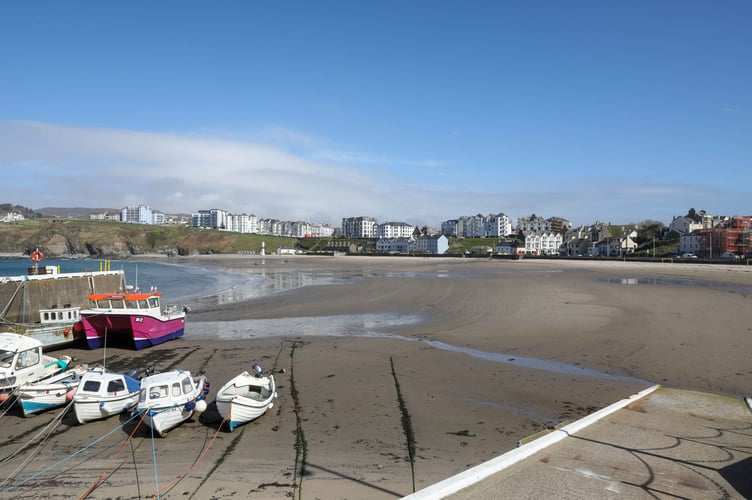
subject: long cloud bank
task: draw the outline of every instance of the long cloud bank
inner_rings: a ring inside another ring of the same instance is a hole
[[[461,184],[430,189],[400,176],[399,171],[318,160],[259,143],[179,134],[79,127],[36,122],[0,121],[0,165],[3,171],[3,201],[35,208],[54,206],[116,208],[141,203],[166,213],[192,213],[200,209],[217,208],[264,217],[339,225],[342,217],[370,215],[382,222],[392,220],[437,226],[444,220],[464,215],[504,212],[514,219],[535,213],[545,216],[562,216],[578,224],[614,218],[613,223],[637,222],[646,218],[660,220],[669,214],[683,214],[695,198],[708,201],[714,195],[694,186],[662,186],[642,185],[637,181],[615,185],[612,178],[593,179],[586,185],[546,184],[545,179],[527,186],[524,193],[511,175],[509,186],[485,185],[483,179],[470,178]]]

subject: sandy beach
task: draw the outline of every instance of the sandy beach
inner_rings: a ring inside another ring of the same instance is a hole
[[[399,498],[514,448],[518,441],[566,420],[574,420],[653,384],[737,396],[752,392],[748,353],[752,351],[751,295],[752,269],[746,266],[611,261],[443,259],[366,257],[301,257],[207,256],[178,259],[276,281],[293,280],[302,286],[227,304],[208,296],[194,302],[184,338],[142,351],[119,348],[91,351],[81,348],[60,351],[90,365],[104,362],[114,370],[155,364],[158,371],[180,368],[208,375],[213,390],[255,362],[276,374],[279,400],[267,415],[230,433],[213,405],[163,438],[155,438],[123,416],[80,426],[72,415],[53,411],[24,419],[14,407],[3,416],[2,459],[2,498],[179,498]],[[404,402],[415,443],[412,468],[399,397]]]

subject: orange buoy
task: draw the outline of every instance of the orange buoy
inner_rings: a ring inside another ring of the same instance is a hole
[[[71,331],[71,329],[67,327],[66,327],[63,332],[66,337],[70,335]]]
[[[44,254],[39,250],[37,248],[35,251],[31,253],[30,257],[33,262],[37,263],[41,262],[44,258]]]

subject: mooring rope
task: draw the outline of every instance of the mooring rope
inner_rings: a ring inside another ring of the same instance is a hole
[[[43,469],[32,475],[26,479],[7,488],[0,490],[0,493],[5,493],[14,490],[35,479],[41,475],[61,465],[92,447],[112,434],[117,431],[140,415],[134,414],[133,416],[121,424],[77,451],[61,460]]]
[[[157,465],[156,454],[155,442],[154,437],[154,427],[153,420],[151,426],[150,424],[151,433],[152,453],[153,457],[154,471],[156,487],[157,492],[155,495],[156,498],[159,498],[159,481]],[[146,412],[150,411],[147,407]]]
[[[118,456],[132,439],[135,433],[143,422],[146,416],[147,412],[142,412],[141,418],[120,448],[111,459],[110,463],[103,471],[99,477],[78,499],[82,500],[95,490],[104,479],[109,471],[113,466]]]
[[[61,411],[38,433],[20,448],[0,462],[0,464],[5,464],[27,448],[43,434],[46,434],[29,457],[20,464],[12,473],[8,475],[0,485],[1,488],[16,475],[21,470],[41,451],[42,447],[55,429],[61,423],[64,416],[72,404],[71,402]]]
[[[214,443],[227,419],[223,418],[214,435],[207,446],[204,449],[199,456],[189,468],[180,476],[166,486],[158,490],[154,498],[159,498],[159,494],[165,493],[174,487],[188,475],[200,462],[205,456]]]

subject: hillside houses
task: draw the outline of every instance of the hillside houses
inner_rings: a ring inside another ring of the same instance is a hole
[[[441,222],[438,230],[393,220],[381,223],[373,216],[344,217],[340,228],[325,224],[258,217],[252,214],[234,214],[222,209],[202,209],[191,215],[189,221],[154,211],[147,205],[128,206],[115,213],[89,214],[92,220],[113,220],[141,224],[183,224],[195,227],[222,231],[302,238],[316,237],[352,240],[370,240],[370,242],[354,244],[356,251],[375,251],[381,253],[445,253],[450,239],[476,238],[493,239],[497,242],[487,247],[493,253],[523,255],[555,255],[612,257],[630,255],[637,247],[637,225],[619,226],[600,222],[576,227],[566,219],[559,217],[544,217],[534,214],[518,217],[514,226],[511,217],[502,212],[461,216]],[[666,228],[658,222],[659,230],[654,235],[657,240],[679,240],[678,254],[693,254],[707,259],[729,254],[740,256],[751,254],[750,236],[752,232],[750,216],[719,216],[691,208],[685,215],[675,216]],[[0,221],[15,220],[16,214],[10,213]],[[337,247],[336,242],[327,245]]]

